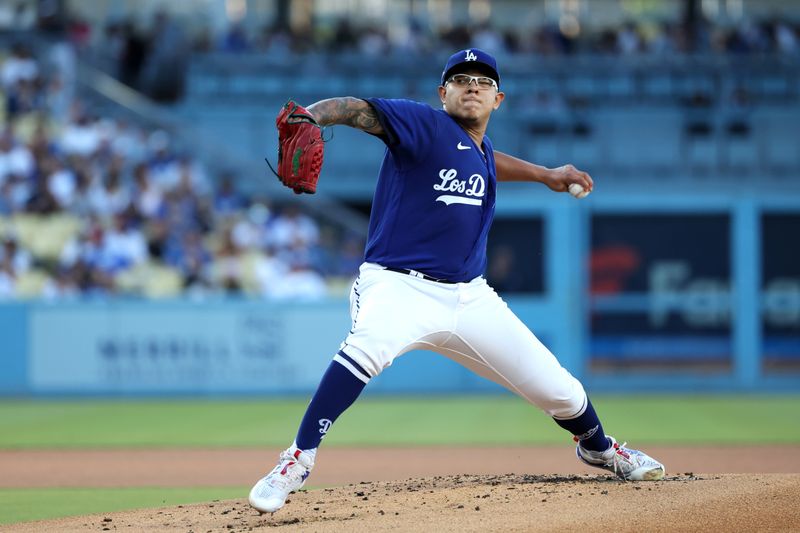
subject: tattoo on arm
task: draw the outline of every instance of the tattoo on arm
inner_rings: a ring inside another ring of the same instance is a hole
[[[384,133],[376,112],[370,104],[363,100],[351,97],[342,97],[323,100],[315,103],[307,108],[321,126],[334,125],[345,125],[378,135]]]

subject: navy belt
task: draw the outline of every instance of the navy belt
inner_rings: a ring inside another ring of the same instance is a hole
[[[414,270],[390,267],[383,267],[387,270],[404,274],[423,279],[430,281],[447,284],[455,284],[456,282],[451,281],[443,279],[436,278]]]

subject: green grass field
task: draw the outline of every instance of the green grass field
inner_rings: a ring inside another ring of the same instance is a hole
[[[308,400],[260,400],[118,400],[0,401],[0,449],[136,447],[230,447],[283,446],[290,443]],[[484,396],[405,398],[366,397],[358,402],[340,418],[326,440],[326,446],[555,444],[564,441],[564,432],[541,412],[513,396]],[[800,426],[794,423],[800,410],[800,396],[738,396],[599,396],[592,399],[607,431],[638,443],[729,444],[800,443]]]
[[[290,443],[308,400],[304,399],[278,400],[252,399],[244,400],[64,400],[58,401],[0,400],[0,450],[130,447],[251,447],[284,446]],[[342,416],[326,440],[326,446],[405,446],[530,445],[563,443],[566,435],[545,415],[518,399],[510,396],[484,396],[404,398],[365,397]],[[795,423],[800,409],[800,395],[755,396],[597,396],[592,399],[608,432],[635,443],[722,445],[800,443],[800,427]],[[245,496],[248,487],[210,488],[177,488],[171,489],[158,488],[102,489],[69,488],[57,489],[0,489],[0,524],[45,518],[195,502]]]
[[[207,501],[240,498],[247,494],[248,487],[178,488],[142,488],[135,488],[59,488],[37,489],[0,489],[0,525],[36,520],[100,513],[107,513],[129,509],[163,507]]]

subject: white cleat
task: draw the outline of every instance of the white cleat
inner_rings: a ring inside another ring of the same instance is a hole
[[[281,453],[279,463],[271,472],[256,483],[251,490],[249,496],[249,502],[250,506],[262,513],[274,513],[283,507],[289,494],[300,489],[304,484],[314,465],[314,454],[299,449],[293,446]]]
[[[606,435],[612,445],[604,452],[599,452],[583,449],[579,443],[576,449],[577,457],[586,464],[612,472],[621,479],[632,481],[652,481],[664,479],[665,469],[664,465],[642,452],[625,447],[626,443],[619,445],[613,437]]]

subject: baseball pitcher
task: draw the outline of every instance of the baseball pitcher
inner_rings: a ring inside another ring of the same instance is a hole
[[[291,101],[281,111],[277,123],[280,140],[278,175],[284,184],[299,193],[314,193],[323,158],[322,126],[345,125],[365,131],[381,140],[386,146],[373,201],[365,259],[350,294],[352,327],[324,374],[302,420],[294,442],[280,456],[277,466],[251,489],[248,502],[261,513],[280,510],[290,493],[302,487],[314,466],[319,445],[338,417],[355,401],[368,382],[392,364],[395,358],[412,349],[432,350],[509,389],[550,416],[575,439],[577,459],[627,480],[659,480],[666,474],[664,466],[646,454],[626,447],[607,435],[583,387],[515,315],[482,276],[486,267],[487,236],[493,220],[497,182],[511,181],[541,182],[555,192],[565,192],[575,185],[587,194],[594,187],[591,177],[569,165],[550,170],[495,151],[485,132],[491,115],[504,101],[496,59],[476,48],[456,52],[446,63],[438,90],[442,109],[407,100],[349,97],[326,99],[304,108]]]

